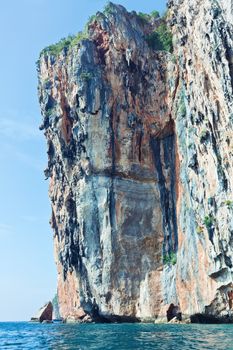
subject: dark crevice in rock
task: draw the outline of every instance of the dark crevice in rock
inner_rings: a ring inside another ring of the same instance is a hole
[[[111,142],[112,161],[111,170],[111,182],[109,195],[110,207],[110,219],[111,229],[113,230],[115,226],[115,201],[114,184],[115,170],[116,172],[115,159],[116,155],[115,154],[115,139],[114,120],[114,115],[113,110],[110,116],[110,122]]]
[[[212,273],[209,275],[211,278],[216,279],[224,274],[228,269],[226,268],[224,268],[220,270]]]
[[[176,182],[175,161],[175,136],[171,135],[161,140],[157,138],[151,138],[150,143],[151,149],[152,149],[155,167],[157,173],[159,186],[161,206],[163,217],[163,223],[164,241],[163,250],[164,254],[166,254],[177,250],[178,244],[177,218],[176,215],[176,199],[175,186]],[[170,188],[167,187],[166,179],[164,175],[164,165],[166,169],[170,170]],[[162,154],[161,150],[162,146],[164,150],[164,164],[161,158]]]
[[[211,124],[210,123],[208,124],[211,134],[211,141],[212,147],[217,159],[217,170],[219,181],[221,185],[223,191],[227,192],[228,188],[228,181],[225,174],[222,163],[222,159],[218,145],[214,131]]]
[[[228,43],[227,37],[224,37],[224,44],[226,51],[226,58],[228,62],[230,76],[232,89],[233,92],[233,49]],[[230,36],[233,34],[229,33]]]
[[[138,159],[140,163],[141,161],[142,156],[141,152],[142,154],[141,150],[142,142],[143,135],[143,131],[140,131],[138,139]]]

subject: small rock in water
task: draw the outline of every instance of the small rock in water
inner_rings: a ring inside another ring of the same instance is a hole
[[[91,315],[87,315],[82,319],[82,323],[92,323],[93,321],[91,317],[89,316]]]
[[[39,322],[41,323],[45,321],[46,323],[51,322],[52,322],[52,320],[53,306],[51,302],[47,302],[42,308],[41,307],[35,316],[31,318],[31,322]]]

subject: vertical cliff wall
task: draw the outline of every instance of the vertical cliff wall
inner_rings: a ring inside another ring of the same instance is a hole
[[[173,34],[174,53],[166,52],[167,46],[160,40],[169,38],[164,20],[155,16],[139,16],[135,12],[129,13],[121,6],[109,4],[104,11],[91,18],[84,34],[69,38],[44,50],[41,55],[38,68],[39,80],[39,97],[43,118],[42,124],[48,144],[48,167],[44,173],[50,178],[50,196],[52,207],[51,225],[54,231],[55,254],[58,271],[58,293],[61,315],[65,318],[82,319],[88,313],[93,319],[127,320],[152,319],[165,315],[170,304],[179,305],[184,314],[209,313],[219,316],[231,316],[232,260],[233,205],[232,190],[232,115],[233,61],[231,32],[232,18],[222,2],[205,1],[201,6],[198,1],[170,1],[166,22]]]
[[[180,165],[179,186],[179,247],[176,281],[181,309],[186,310],[190,313],[201,312],[213,313],[217,315],[231,314],[229,297],[232,287],[232,212],[233,208],[232,195],[232,128],[233,78],[232,61],[233,57],[232,26],[232,11],[225,1],[170,1],[170,23],[173,28],[175,44],[175,53],[178,60],[179,72],[179,95],[175,120],[178,143]]]

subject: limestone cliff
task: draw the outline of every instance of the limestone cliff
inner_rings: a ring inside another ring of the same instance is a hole
[[[139,15],[135,12],[128,13],[122,6],[109,4],[104,11],[91,18],[84,33],[63,40],[59,43],[43,50],[38,66],[39,84],[39,97],[43,118],[42,124],[48,144],[48,166],[44,174],[51,179],[49,193],[52,205],[51,224],[54,232],[55,254],[58,271],[58,294],[61,316],[65,318],[82,319],[88,314],[94,319],[127,320],[153,319],[165,316],[171,304],[179,305],[183,314],[207,313],[219,317],[231,317],[232,295],[233,231],[232,158],[233,146],[231,137],[233,125],[232,97],[233,81],[232,14],[223,1],[176,0],[169,2],[167,18],[158,18],[155,13],[150,16]],[[173,52],[169,41],[170,29],[173,35]]]

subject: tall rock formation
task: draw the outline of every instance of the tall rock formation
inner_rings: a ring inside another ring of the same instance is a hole
[[[39,97],[43,118],[42,124],[48,144],[48,166],[44,174],[51,179],[49,193],[52,205],[51,224],[54,232],[55,254],[58,272],[58,294],[61,316],[65,318],[82,319],[88,314],[94,319],[109,320],[131,320],[154,319],[165,316],[171,304],[178,305],[182,313],[188,315],[203,313],[230,319],[232,314],[233,213],[232,140],[233,117],[232,102],[233,77],[232,12],[223,1],[174,0],[169,2],[167,19],[127,12],[122,6],[109,3],[104,12],[91,17],[84,34],[68,38],[42,51],[38,65],[39,85]],[[169,36],[169,27],[172,31],[174,50],[172,54]]]

